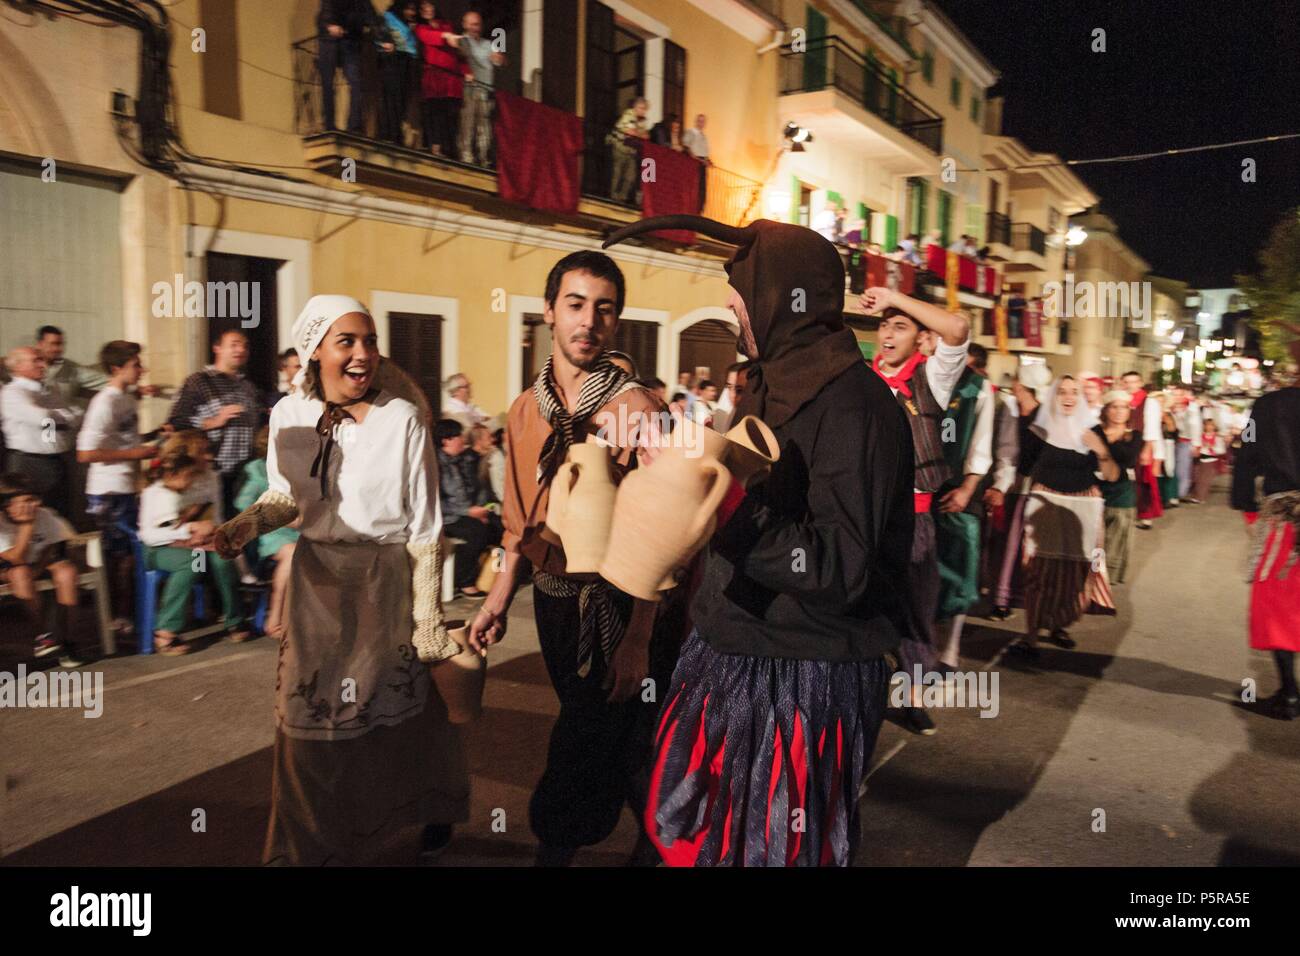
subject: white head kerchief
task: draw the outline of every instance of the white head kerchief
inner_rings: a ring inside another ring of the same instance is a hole
[[[1039,407],[1032,426],[1033,430],[1050,445],[1088,455],[1090,450],[1083,440],[1083,435],[1098,423],[1097,411],[1088,405],[1083,395],[1081,384],[1075,379],[1071,378],[1079,388],[1077,403],[1071,414],[1066,414],[1059,406],[1057,400],[1058,393],[1065,376],[1053,382],[1049,394]]]
[[[355,312],[370,316],[367,306],[352,297],[341,295],[317,295],[309,299],[292,327],[293,343],[301,363],[301,369],[293,379],[294,387],[301,387],[311,357],[333,323],[343,316]]]

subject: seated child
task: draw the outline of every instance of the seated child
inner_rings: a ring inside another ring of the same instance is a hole
[[[259,564],[264,566],[269,561],[274,564],[265,628],[265,633],[279,639],[284,633],[284,602],[295,544],[300,534],[294,526],[287,526],[258,537],[256,546]],[[235,507],[241,511],[252,506],[269,487],[266,466],[267,445],[269,438],[269,427],[264,426],[255,437],[253,449],[256,456],[244,466],[240,487],[235,499]]]
[[[209,465],[209,456],[201,450],[207,442],[201,432],[184,431],[170,437],[162,446],[154,481],[141,494],[139,538],[145,547],[148,568],[168,572],[155,625],[155,646],[160,653],[170,655],[187,654],[192,648],[177,636],[185,622],[188,598],[198,574],[209,574],[218,590],[230,639],[237,644],[252,637],[245,624],[235,567],[211,549],[214,530],[221,522],[221,485]]]
[[[68,609],[76,606],[78,599],[78,568],[66,555],[66,542],[74,536],[73,528],[52,509],[43,506],[29,479],[19,474],[9,474],[0,479],[0,576],[12,589],[36,635],[34,649],[37,658],[59,653],[62,667],[77,667],[83,664],[68,647]],[[36,580],[47,573],[54,582],[56,601],[53,628],[47,631],[41,627],[41,603],[35,587]]]

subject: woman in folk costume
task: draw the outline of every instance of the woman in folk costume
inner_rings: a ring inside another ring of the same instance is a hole
[[[1226,471],[1227,446],[1223,436],[1219,433],[1217,423],[1212,418],[1204,421],[1201,434],[1194,449],[1193,481],[1190,487],[1190,496],[1184,500],[1196,504],[1202,503],[1208,499],[1214,479]]]
[[[852,333],[843,323],[844,271],[835,246],[808,228],[760,219],[741,230],[698,216],[665,216],[623,227],[607,243],[655,229],[687,228],[738,246],[726,266],[732,291],[728,304],[739,320],[741,351],[754,360],[736,416],[756,415],[773,429],[781,452],[767,479],[746,490],[733,481],[706,551],[691,613],[693,624],[664,701],[644,820],[666,863],[681,866],[845,866],[851,862],[858,832],[857,799],[886,707],[890,668],[886,660],[909,627],[905,588],[912,532],[912,453],[906,424],[886,384],[865,365]]]
[[[1000,559],[1000,570],[996,584],[990,593],[993,605],[990,617],[996,621],[1010,618],[1012,607],[1023,604],[1023,564],[1024,518],[1032,480],[1031,476],[1043,443],[1028,433],[1042,402],[1041,398],[1050,392],[1052,381],[1050,370],[1043,363],[1022,366],[1012,390],[1016,408],[1016,438],[1017,462],[1014,492],[1007,494],[1004,507],[1010,516]]]
[[[1249,639],[1252,648],[1271,652],[1279,675],[1280,690],[1260,704],[1263,712],[1278,719],[1292,720],[1300,716],[1300,688],[1297,684],[1296,656],[1300,651],[1300,377],[1292,385],[1259,397],[1242,432],[1233,472],[1232,507],[1243,512],[1254,533],[1249,579],[1251,584]],[[1300,328],[1287,326],[1297,337],[1289,346],[1294,361],[1300,366]],[[1255,484],[1262,477],[1262,500]]]
[[[1137,527],[1150,530],[1153,519],[1163,516],[1164,510],[1158,482],[1164,450],[1164,438],[1161,418],[1163,410],[1158,400],[1151,399],[1138,372],[1130,371],[1121,376],[1124,388],[1131,396],[1134,428],[1143,431],[1144,448],[1140,457],[1136,477],[1138,494]]]
[[[1109,581],[1113,583],[1124,583],[1132,544],[1132,530],[1136,516],[1137,492],[1132,475],[1143,445],[1142,432],[1132,427],[1132,409],[1129,395],[1120,388],[1103,394],[1101,420],[1094,430],[1105,443],[1119,470],[1118,477],[1112,481],[1103,480],[1100,485],[1104,503],[1105,549]]]
[[[300,387],[273,407],[266,466],[269,488],[256,503],[217,531],[221,553],[235,554],[254,537],[300,519],[300,536],[293,559],[277,674],[272,810],[264,856],[265,862],[314,865],[362,862],[371,857],[385,831],[404,823],[424,823],[422,852],[434,853],[450,839],[451,823],[467,818],[468,778],[458,733],[447,721],[445,707],[433,691],[429,666],[456,654],[460,648],[446,634],[439,600],[441,519],[435,458],[424,410],[396,393],[407,381],[377,353],[375,325],[364,305],[346,296],[313,296],[295,323],[292,335],[303,365]]]
[[[1031,478],[1031,489],[1025,512],[1025,539],[1024,543],[1026,626],[1025,636],[1011,647],[1015,653],[1036,659],[1039,629],[1049,629],[1052,642],[1069,649],[1077,644],[1065,630],[1093,605],[1112,612],[1114,607],[1105,575],[1103,501],[1094,473],[1100,469],[1105,480],[1114,481],[1120,473],[1103,440],[1092,429],[1097,417],[1083,398],[1078,381],[1071,376],[1060,377],[1039,409],[1028,435],[1042,444]]]

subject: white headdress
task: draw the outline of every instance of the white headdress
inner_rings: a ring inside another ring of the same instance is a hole
[[[1083,396],[1081,386],[1074,410],[1068,414],[1061,409],[1057,402],[1057,396],[1062,383],[1067,377],[1063,376],[1053,383],[1049,394],[1039,407],[1032,426],[1033,430],[1049,444],[1083,454],[1088,454],[1090,450],[1083,440],[1083,435],[1098,423],[1097,410],[1090,407]]]
[[[309,299],[292,327],[293,343],[301,363],[301,369],[296,375],[293,383],[296,388],[301,386],[311,357],[333,323],[343,316],[355,312],[370,316],[369,310],[359,301],[349,296],[337,295],[317,295]]]

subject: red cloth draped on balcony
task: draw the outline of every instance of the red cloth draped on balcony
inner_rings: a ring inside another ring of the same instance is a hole
[[[980,294],[992,296],[997,294],[996,277],[996,269],[991,266],[981,265],[973,257],[958,255],[958,284],[960,288],[974,291]],[[931,244],[925,248],[926,267],[936,275],[945,276],[947,250],[940,244]]]
[[[700,210],[700,195],[699,178],[702,173],[702,164],[687,153],[675,151],[644,140],[641,144],[643,164],[646,159],[654,160],[654,176],[642,184],[643,214],[646,218],[671,214],[697,214]],[[663,239],[686,245],[694,243],[694,232],[687,230],[660,230],[653,234]]]
[[[1026,304],[1023,315],[1025,343],[1027,347],[1042,347],[1041,321],[1042,317],[1042,303],[1038,300],[1031,300]]]
[[[497,147],[498,191],[502,198],[545,211],[570,212],[577,210],[580,193],[579,162],[583,146],[581,120],[574,114],[521,97],[499,91],[496,95],[497,107],[494,125]]]
[[[914,292],[916,267],[909,263],[892,260],[884,256],[871,253],[862,253],[865,260],[865,285],[869,287],[883,287],[894,288],[908,296]],[[891,277],[891,273],[897,274],[897,282]]]

